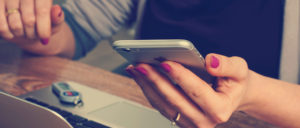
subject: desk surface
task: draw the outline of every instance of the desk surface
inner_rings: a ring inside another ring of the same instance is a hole
[[[139,87],[132,79],[122,76],[97,68],[81,63],[74,61],[69,60],[56,57],[46,57],[20,56],[8,57],[4,54],[0,54],[0,89],[13,95],[19,95],[48,86],[53,82],[58,81],[63,81],[65,80],[74,81],[115,95],[120,96],[139,103],[149,107],[152,107],[147,101],[145,97]],[[227,123],[218,126],[218,128],[270,128],[274,126],[272,126],[266,123],[251,117],[241,112],[236,112]]]

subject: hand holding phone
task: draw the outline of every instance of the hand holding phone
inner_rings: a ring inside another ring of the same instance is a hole
[[[131,63],[133,64],[138,63],[146,63],[151,64],[155,66],[166,60],[173,61],[184,65],[184,66],[192,71],[205,81],[209,83],[213,83],[213,77],[209,75],[206,71],[205,66],[205,60],[191,42],[184,40],[177,39],[175,40],[118,40],[113,43],[113,48],[121,55]]]

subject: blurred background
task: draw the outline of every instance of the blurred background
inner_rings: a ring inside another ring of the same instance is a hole
[[[104,40],[100,42],[99,42],[98,46],[91,51],[86,57],[80,59],[79,61],[93,66],[97,67],[114,72],[115,73],[127,76],[127,74],[124,69],[126,68],[128,64],[126,60],[115,51],[112,49],[111,44],[113,41],[123,39],[121,40],[128,39],[134,39],[135,30],[134,27],[130,28],[127,28],[125,27],[110,39]]]
[[[134,39],[135,31],[134,25],[131,27],[125,27],[115,35],[112,38],[104,40],[100,42],[99,42],[98,46],[94,48],[91,52],[89,52],[87,56],[84,57],[79,60],[80,62],[84,63],[97,67],[114,72],[115,73],[123,75],[127,75],[124,70],[127,66],[128,65],[125,59],[118,54],[117,52],[112,49],[111,44],[113,41],[123,39]],[[54,4],[61,4],[65,1],[63,0],[54,0]]]

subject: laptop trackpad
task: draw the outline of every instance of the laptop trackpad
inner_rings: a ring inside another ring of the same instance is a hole
[[[106,122],[127,128],[164,128],[169,127],[171,126],[171,122],[165,118],[158,112],[156,112],[150,109],[144,108],[140,106],[124,102],[119,102],[100,109],[94,111],[89,113],[89,115],[90,115]]]

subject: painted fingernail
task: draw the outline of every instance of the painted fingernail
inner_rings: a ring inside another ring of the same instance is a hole
[[[136,70],[142,74],[146,76],[148,73],[143,67],[138,67],[134,69]]]
[[[165,63],[161,63],[160,66],[165,72],[169,73],[171,70],[171,68],[169,64]]]
[[[217,58],[214,56],[212,56],[211,59],[211,67],[213,68],[217,68],[219,66],[219,62],[218,58]]]
[[[62,9],[58,15],[58,17],[61,17],[63,12],[62,13]]]
[[[126,72],[133,77],[135,76],[135,75],[130,68],[126,68]]]
[[[49,38],[43,38],[45,39],[41,39],[41,43],[44,45],[47,45],[49,42]]]

